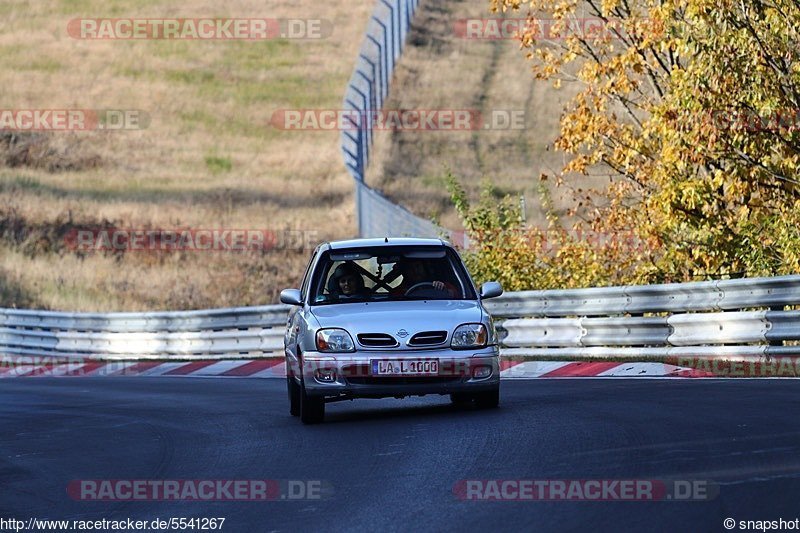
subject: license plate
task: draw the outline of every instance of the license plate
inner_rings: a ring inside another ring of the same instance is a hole
[[[439,361],[434,359],[404,359],[400,360],[372,360],[372,375],[389,376],[424,375],[438,375],[439,369]]]

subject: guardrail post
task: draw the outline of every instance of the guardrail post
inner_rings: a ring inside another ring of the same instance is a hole
[[[779,340],[771,339],[768,343],[770,347],[783,346],[784,346],[785,342],[783,340]],[[770,309],[772,311],[783,311],[784,307],[785,306],[771,306]]]

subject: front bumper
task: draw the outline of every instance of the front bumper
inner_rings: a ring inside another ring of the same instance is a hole
[[[490,391],[500,386],[499,349],[494,346],[483,349],[467,351],[449,349],[404,351],[367,351],[343,354],[325,354],[317,352],[305,352],[302,358],[302,369],[295,367],[294,373],[301,370],[307,394],[316,396],[337,397],[398,397],[416,395]],[[438,376],[373,376],[371,363],[373,359],[436,359],[440,362]],[[474,378],[473,373],[477,367],[488,367],[492,370],[488,377]],[[320,375],[332,375],[333,381],[320,380]]]

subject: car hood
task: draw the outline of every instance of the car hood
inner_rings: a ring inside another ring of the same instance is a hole
[[[354,335],[361,333],[387,333],[397,337],[396,333],[401,329],[406,330],[410,336],[421,331],[445,330],[451,333],[458,324],[480,322],[483,314],[480,304],[476,301],[454,300],[421,300],[417,301],[372,302],[325,305],[312,307],[311,311],[322,327],[335,327],[344,328]]]

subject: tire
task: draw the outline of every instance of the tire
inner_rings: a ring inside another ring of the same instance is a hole
[[[483,409],[497,408],[499,405],[499,387],[490,391],[478,393],[474,394],[475,402],[478,408]]]
[[[289,401],[289,411],[291,416],[300,416],[301,388],[295,381],[293,377],[287,377],[287,385]]]
[[[324,422],[325,406],[324,396],[310,396],[306,393],[304,385],[300,385],[300,415],[301,421],[305,424],[315,424]]]

